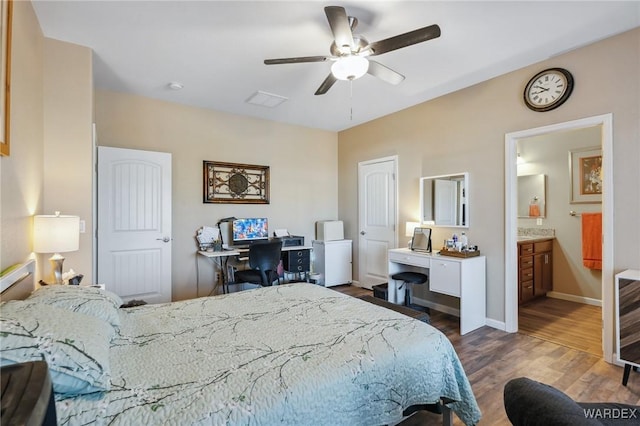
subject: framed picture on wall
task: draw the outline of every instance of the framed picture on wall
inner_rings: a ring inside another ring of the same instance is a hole
[[[570,203],[574,204],[585,203],[602,203],[602,185],[603,181],[602,160],[602,151],[600,147],[592,147],[573,150],[569,151],[570,193]]]
[[[9,155],[10,141],[9,125],[10,125],[10,86],[11,52],[12,16],[13,0],[0,0],[0,92],[0,155]]]
[[[265,204],[269,204],[269,166],[265,166],[209,161],[203,161],[203,203]]]

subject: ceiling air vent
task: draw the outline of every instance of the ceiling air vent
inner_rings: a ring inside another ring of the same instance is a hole
[[[250,104],[257,105],[265,107],[273,108],[288,100],[288,98],[281,96],[269,93],[262,91],[257,91],[245,101]]]

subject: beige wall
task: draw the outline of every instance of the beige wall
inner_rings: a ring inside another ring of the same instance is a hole
[[[43,214],[52,214],[56,211],[70,215],[78,215],[86,224],[86,232],[80,235],[79,251],[65,253],[64,272],[72,268],[77,272],[83,274],[83,283],[93,283],[92,268],[92,161],[93,156],[92,141],[93,95],[92,52],[90,48],[45,38],[44,51],[44,63],[46,71],[44,75],[44,179],[45,185]],[[45,260],[51,255],[40,256]]]
[[[81,216],[87,223],[87,230],[92,226],[91,156],[92,91],[91,49],[44,38],[30,2],[14,2],[11,98],[11,155],[0,160],[2,180],[0,238],[2,242],[0,264],[3,269],[32,257],[32,215],[37,214],[51,214],[56,210]],[[92,281],[92,247],[91,232],[81,235],[79,252],[65,253],[64,271],[72,268],[83,274],[87,283]],[[50,273],[49,254],[37,255],[37,279],[48,278]]]
[[[470,227],[467,235],[487,257],[487,317],[499,322],[505,320],[504,303],[504,240],[505,236],[504,167],[505,134],[511,132],[608,113],[613,113],[613,170],[615,213],[614,238],[614,271],[640,267],[640,223],[637,219],[640,208],[640,151],[638,119],[640,111],[640,28],[499,77],[339,133],[339,217],[345,221],[346,238],[352,238],[357,253],[357,165],[360,161],[397,154],[399,158],[399,224],[418,218],[418,177],[468,171],[470,175]],[[558,109],[543,113],[532,112],[523,105],[522,92],[529,78],[541,69],[557,66],[567,68],[573,73],[576,82],[572,97]],[[439,228],[433,231],[436,244],[454,230]],[[403,241],[404,226],[399,226],[399,240]],[[358,276],[357,256],[354,256],[354,273]]]
[[[0,158],[1,188],[1,211],[0,238],[1,242],[0,261],[0,269],[4,269],[16,263],[24,262],[30,255],[32,248],[32,216],[42,210],[44,194],[43,95],[43,36],[30,2],[14,2],[13,17],[11,100],[11,149],[10,156]]]
[[[568,151],[572,150],[602,146],[602,126],[596,126],[577,130],[557,132],[540,136],[526,138],[518,140],[518,150],[524,162],[518,165],[518,175],[544,174],[547,178],[546,199],[546,216],[542,221],[542,225],[536,225],[536,219],[518,218],[518,226],[528,228],[550,228],[555,230],[555,237],[553,257],[553,294],[561,297],[565,295],[582,297],[598,300],[602,297],[601,271],[589,269],[583,266],[581,240],[581,217],[568,215],[570,211],[583,212],[602,212],[602,204],[570,204],[570,182],[568,168]]]
[[[268,217],[270,230],[285,228],[294,235],[304,235],[306,243],[310,244],[315,235],[314,221],[337,218],[337,133],[315,130],[175,104],[107,91],[96,91],[96,116],[98,145],[105,146],[168,152],[172,154],[173,191],[173,229],[172,266],[173,300],[196,297],[196,230],[205,225],[213,226],[223,217]],[[270,204],[203,204],[202,199],[202,160],[240,163],[270,166]],[[200,276],[199,295],[207,295],[211,289],[212,267],[205,259],[199,259]]]
[[[498,321],[504,320],[504,133],[612,112],[614,118],[613,177],[615,206],[614,251],[614,271],[640,267],[640,221],[636,220],[640,206],[640,138],[638,126],[640,89],[640,30],[635,30],[609,39],[336,134],[100,91],[96,103],[99,142],[104,145],[172,152],[174,180],[174,299],[195,296],[194,234],[197,228],[226,216],[268,215],[272,228],[284,227],[311,240],[315,220],[340,217],[345,223],[346,237],[354,239],[354,254],[357,254],[357,162],[397,154],[399,158],[399,223],[418,218],[418,177],[469,170],[471,207],[469,237],[487,255],[488,317]],[[86,48],[44,40],[30,2],[15,2],[12,69],[12,154],[0,160],[1,186],[1,268],[23,261],[31,252],[31,215],[55,210],[61,192],[90,228],[90,139],[90,54]],[[271,165],[272,169],[272,203],[268,205],[213,205],[201,203],[201,163],[203,159]],[[577,84],[570,101],[555,111],[535,114],[522,105],[522,90],[530,76],[542,68],[562,65],[573,72]],[[88,233],[81,238],[81,252],[67,255],[67,266],[89,275],[92,249]],[[440,229],[433,234],[436,242],[451,234],[452,229]],[[77,174],[67,160],[79,159]],[[73,130],[58,125],[57,120],[73,125]],[[404,226],[399,226],[399,241],[404,241]],[[354,256],[354,272],[357,279],[357,255]],[[70,87],[76,77],[82,84]],[[66,87],[54,87],[61,80]],[[205,276],[202,288],[211,280]],[[65,79],[68,71],[74,78]]]

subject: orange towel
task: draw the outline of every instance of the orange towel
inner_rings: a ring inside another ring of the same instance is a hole
[[[582,249],[583,265],[590,269],[602,270],[602,213],[582,213]]]
[[[530,204],[529,207],[529,216],[532,217],[539,217],[540,215],[540,210],[538,204]]]

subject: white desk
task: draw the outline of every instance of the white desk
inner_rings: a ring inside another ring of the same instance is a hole
[[[484,256],[461,258],[412,251],[408,248],[390,249],[388,255],[389,259],[388,268],[389,276],[388,299],[391,303],[404,304],[404,291],[397,291],[397,286],[402,284],[390,278],[393,274],[404,271],[413,271],[420,272],[420,269],[426,269],[429,276],[429,291],[460,298],[460,308],[458,312],[460,319],[460,334],[463,335],[486,324],[486,260]],[[439,311],[440,306],[436,303],[429,303],[429,307]],[[453,308],[449,308],[444,311],[449,312]]]
[[[198,255],[204,256],[212,261],[215,266],[220,270],[223,294],[228,292],[228,282],[226,270],[227,263],[230,257],[236,257],[242,253],[238,250],[224,250],[222,251],[197,251]],[[215,272],[214,275],[214,285],[209,295],[214,294],[220,280],[215,280]],[[199,276],[197,278],[199,282]]]
[[[249,248],[237,249],[218,251],[197,251],[198,255],[202,256],[211,260],[218,269],[220,270],[223,293],[228,293],[228,288],[229,282],[227,268],[229,258],[236,257],[247,256]],[[283,246],[281,250],[285,254],[292,252],[298,253],[312,250],[312,246]],[[309,271],[299,270],[293,270],[289,273],[303,273],[307,276]],[[213,294],[219,282],[215,279],[213,288],[209,294]]]

